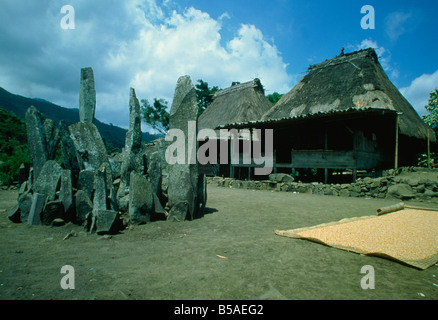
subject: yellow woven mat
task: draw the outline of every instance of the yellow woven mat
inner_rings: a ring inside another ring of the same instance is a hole
[[[283,231],[275,230],[277,235],[293,238],[310,240],[340,249],[362,254],[378,256],[394,260],[422,269],[426,269],[438,262],[438,211],[405,209],[384,215],[353,218],[311,227]]]

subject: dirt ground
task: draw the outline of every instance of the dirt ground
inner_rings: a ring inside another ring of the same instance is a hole
[[[438,300],[438,265],[423,271],[381,258],[365,256],[336,249],[308,241],[281,237],[274,234],[275,229],[285,230],[335,221],[348,217],[374,215],[377,208],[393,204],[399,201],[379,200],[222,188],[209,184],[208,189],[208,213],[200,220],[181,222],[160,221],[130,228],[110,238],[84,233],[81,227],[71,224],[58,227],[32,227],[26,224],[14,224],[7,219],[8,210],[15,204],[17,194],[13,191],[0,191],[0,300],[79,299],[85,300],[100,299],[206,300],[273,300],[388,299]],[[361,289],[361,268],[366,265],[374,266],[375,273],[375,290]],[[74,289],[61,289],[61,269],[65,264],[74,267]],[[77,235],[63,240],[73,230]],[[427,204],[436,208],[438,204]]]

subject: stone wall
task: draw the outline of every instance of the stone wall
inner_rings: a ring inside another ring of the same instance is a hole
[[[384,172],[382,177],[376,178],[367,177],[357,179],[356,183],[344,184],[325,184],[317,182],[307,183],[293,181],[292,177],[280,174],[270,178],[270,180],[256,181],[243,181],[230,178],[216,177],[208,177],[208,183],[222,187],[237,188],[255,190],[266,190],[284,192],[311,194],[345,197],[356,197],[386,199],[388,198],[399,199],[403,201],[411,200],[422,201],[431,201],[438,202],[438,169],[430,169],[414,167],[410,167],[397,170],[389,170]]]

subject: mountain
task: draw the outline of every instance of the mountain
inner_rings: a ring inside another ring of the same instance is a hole
[[[57,124],[60,120],[64,120],[68,126],[79,121],[79,110],[61,107],[43,99],[35,98],[28,98],[18,95],[13,94],[0,87],[0,108],[8,111],[20,118],[24,120],[27,109],[32,105],[36,107],[45,117],[53,120]],[[123,148],[125,144],[125,138],[127,130],[110,124],[106,124],[96,119],[95,119],[94,123],[98,129],[103,139],[119,149]],[[159,135],[154,135],[144,132],[142,137],[144,142],[149,142],[160,137]]]

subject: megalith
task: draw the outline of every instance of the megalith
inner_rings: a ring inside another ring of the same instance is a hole
[[[46,162],[41,170],[40,174],[36,180],[33,187],[33,192],[41,194],[46,196],[50,202],[56,199],[56,193],[60,188],[61,178],[63,171],[62,167],[54,160],[50,160]]]
[[[141,163],[138,155],[141,148],[142,138],[140,105],[134,89],[130,88],[129,110],[130,114],[129,129],[126,134],[125,143],[125,147],[123,153],[123,158],[121,166],[121,187],[119,190],[117,198],[119,199],[126,195],[125,188],[130,185],[130,173],[137,168]]]
[[[70,133],[67,125],[64,120],[60,120],[58,127],[61,149],[62,156],[65,169],[71,170],[72,178],[72,182],[74,186],[76,186],[79,173],[80,169],[79,168],[79,164],[77,159],[76,150],[73,142],[70,136]]]
[[[185,162],[173,164],[167,166],[168,178],[168,192],[169,220],[178,221],[197,218],[199,216],[198,177],[198,167],[196,158],[197,148],[197,140],[196,140],[198,109],[195,89],[189,76],[182,76],[178,80],[170,113],[170,130],[175,129],[181,130],[184,134],[184,138],[185,152],[184,156]]]
[[[92,123],[94,120],[96,105],[96,96],[94,76],[92,68],[88,67],[89,68],[82,68],[81,71],[80,92],[79,99],[79,117],[81,122],[87,122]]]
[[[61,182],[59,198],[63,204],[65,215],[68,220],[73,220],[75,215],[74,212],[73,186],[72,181],[72,177],[71,170],[63,170],[61,174]]]
[[[102,138],[97,128],[93,123],[87,122],[79,122],[69,126],[70,136],[74,144],[79,165],[80,170],[93,169],[97,170],[103,163],[108,163],[108,158],[105,146]]]
[[[56,152],[60,141],[59,130],[53,120],[49,119],[45,119],[44,123],[44,127],[46,143],[47,152],[48,156],[48,160],[54,160],[55,158]]]
[[[25,120],[27,131],[28,143],[33,169],[34,167],[34,178],[36,179],[45,163],[49,159],[46,142],[46,137],[44,123],[45,120],[43,115],[32,105],[27,111],[25,115]]]
[[[146,176],[143,175],[132,170],[130,177],[129,207],[129,212],[130,222],[135,224],[140,223],[146,223],[151,221],[151,217],[154,213],[154,202],[153,195],[150,183]]]

